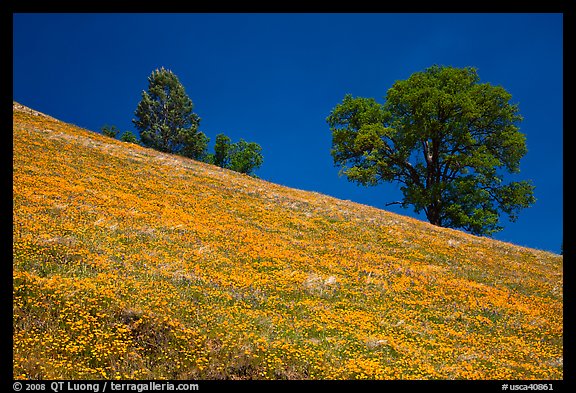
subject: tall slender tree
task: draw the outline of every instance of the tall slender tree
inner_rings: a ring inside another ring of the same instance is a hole
[[[198,115],[193,112],[193,104],[178,78],[173,72],[163,67],[152,72],[148,79],[148,91],[143,91],[141,100],[136,109],[133,122],[140,133],[140,139],[144,145],[164,152],[180,154],[200,160],[206,153],[208,139],[205,134],[198,130],[200,119]]]
[[[215,139],[214,154],[214,164],[223,168],[227,168],[230,162],[230,158],[229,154],[231,147],[231,139],[224,134],[218,134]]]

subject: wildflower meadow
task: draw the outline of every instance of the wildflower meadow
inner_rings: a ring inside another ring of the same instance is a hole
[[[13,120],[13,376],[17,379],[563,379],[563,256],[438,227],[412,218],[317,193],[289,188],[225,169],[113,139],[55,119],[14,103]]]

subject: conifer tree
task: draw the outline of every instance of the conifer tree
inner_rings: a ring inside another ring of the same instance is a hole
[[[163,152],[180,154],[195,159],[201,159],[205,156],[208,143],[208,139],[205,134],[198,130],[200,117],[193,112],[193,104],[178,78],[173,72],[162,67],[152,72],[148,79],[148,91],[142,91],[142,98],[137,107],[133,121],[140,134],[142,144]]]

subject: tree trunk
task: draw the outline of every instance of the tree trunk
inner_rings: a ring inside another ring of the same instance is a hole
[[[434,225],[438,226],[442,226],[442,224],[440,214],[440,208],[436,203],[429,205],[426,210],[426,215],[429,222]]]

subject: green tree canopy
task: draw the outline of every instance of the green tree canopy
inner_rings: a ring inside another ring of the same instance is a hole
[[[130,131],[125,131],[122,135],[120,139],[121,141],[126,142],[137,144],[139,143],[139,141],[137,137]]]
[[[133,121],[140,134],[141,141],[144,145],[163,152],[180,154],[195,159],[202,159],[206,152],[208,141],[206,135],[198,130],[200,119],[198,115],[193,112],[193,103],[186,93],[184,88],[174,73],[162,67],[152,72],[148,79],[148,91],[142,91],[142,98],[137,107]]]
[[[263,162],[263,157],[261,153],[261,146],[253,142],[247,142],[242,139],[235,143],[231,143],[231,139],[224,134],[217,134],[215,142],[214,153],[211,157],[211,163],[229,169],[254,176],[253,172],[261,166]]]
[[[399,182],[404,199],[398,202],[405,208],[411,205],[417,213],[424,211],[429,222],[439,226],[464,229],[474,234],[489,235],[502,229],[499,223],[500,213],[506,213],[512,221],[517,219],[519,211],[535,203],[534,188],[528,180],[505,183],[504,174],[519,173],[519,161],[527,152],[525,137],[519,130],[520,116],[517,104],[510,103],[511,95],[502,87],[480,82],[476,69],[433,66],[424,71],[415,73],[406,80],[398,81],[388,90],[385,103],[381,105],[371,98],[345,96],[343,101],[335,107],[327,118],[332,134],[332,155],[335,163],[349,180],[359,184],[372,186],[385,182]]]
[[[101,129],[103,135],[113,138],[116,138],[119,133],[119,129],[114,125],[104,125]]]
[[[223,168],[228,168],[230,164],[230,155],[229,155],[231,147],[231,139],[227,136],[223,134],[217,134],[215,141],[214,154],[213,158],[214,164]]]
[[[254,142],[247,142],[241,139],[239,141],[231,145],[229,152],[229,168],[238,172],[253,175],[254,170],[258,169],[263,164],[263,157],[261,153],[262,147]]]

